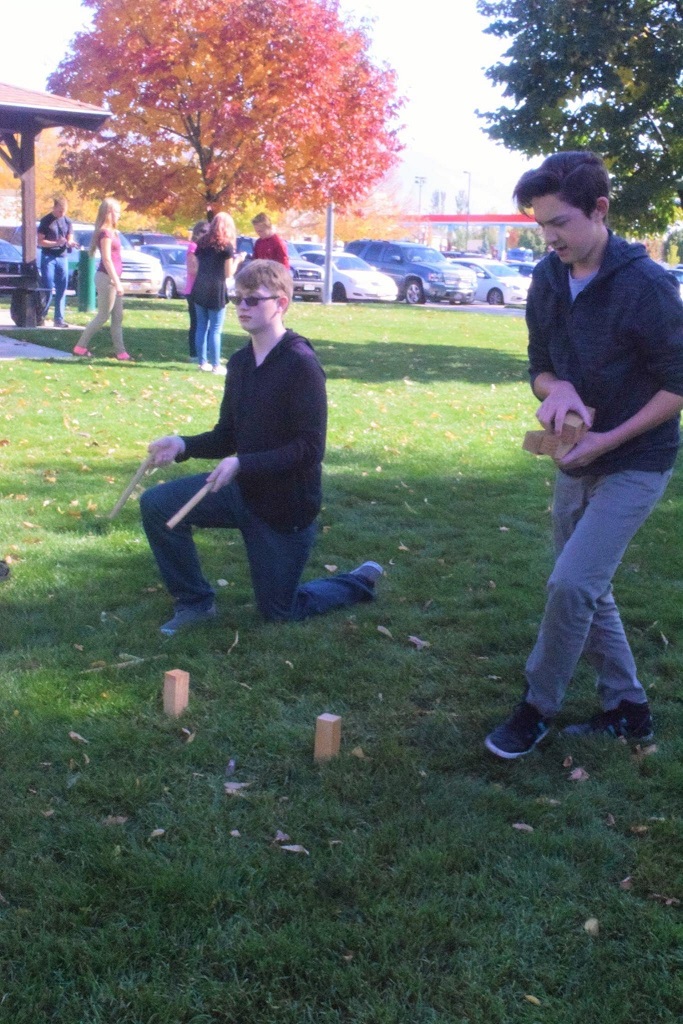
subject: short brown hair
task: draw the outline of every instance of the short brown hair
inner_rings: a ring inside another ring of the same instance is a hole
[[[252,225],[256,226],[258,224],[268,228],[272,228],[272,222],[266,213],[262,212],[255,216],[252,220]]]
[[[260,259],[253,259],[241,268],[235,277],[235,287],[237,291],[250,292],[256,291],[259,287],[263,287],[276,294],[282,294],[291,302],[293,294],[293,283],[290,270],[280,263],[272,260]]]
[[[589,216],[595,210],[598,198],[609,197],[610,187],[609,175],[603,161],[597,154],[587,151],[562,151],[546,158],[540,166],[523,174],[514,189],[513,197],[522,213],[533,207],[533,199],[552,194]]]

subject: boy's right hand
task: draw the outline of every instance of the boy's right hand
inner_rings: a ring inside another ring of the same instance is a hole
[[[561,433],[565,418],[568,412],[575,412],[581,417],[589,428],[592,424],[592,418],[590,413],[573,386],[569,381],[557,380],[553,385],[547,396],[543,401],[536,414],[539,421],[545,429],[552,429],[557,434]]]
[[[181,437],[173,435],[163,437],[152,442],[148,446],[148,453],[152,457],[154,466],[161,466],[166,465],[174,461],[176,457],[185,451],[185,444]]]

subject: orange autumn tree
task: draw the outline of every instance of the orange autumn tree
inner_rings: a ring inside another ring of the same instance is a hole
[[[402,101],[397,97],[395,72],[370,60],[367,28],[342,17],[337,0],[159,0],[84,0],[93,11],[92,30],[75,35],[69,53],[48,82],[53,92],[111,108],[113,115],[97,136],[65,130],[60,174],[88,195],[116,194],[132,209],[170,217],[199,215],[207,205],[228,210],[251,198],[268,204],[269,208],[320,208],[332,200],[342,209],[372,188],[395,162],[399,147],[396,117]]]

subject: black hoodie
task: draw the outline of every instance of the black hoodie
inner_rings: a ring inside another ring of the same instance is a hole
[[[676,278],[649,258],[643,245],[629,243],[610,232],[607,247],[598,273],[571,302],[567,268],[553,252],[536,266],[527,302],[527,318],[531,383],[544,371],[571,382],[585,405],[597,409],[593,427],[598,433],[610,430],[632,417],[661,389],[683,396],[683,307]],[[615,472],[627,469],[664,472],[674,464],[679,443],[679,420],[678,416],[612,450],[582,469],[572,470],[571,475]]]
[[[225,388],[218,421],[210,432],[183,438],[186,447],[178,462],[193,458],[221,459],[236,454],[241,466],[236,481],[250,510],[280,533],[306,528],[316,517],[322,501],[321,466],[325,448],[327,409],[325,376],[310,342],[288,329],[281,341],[274,347],[260,366],[256,366],[251,340],[229,358]]]

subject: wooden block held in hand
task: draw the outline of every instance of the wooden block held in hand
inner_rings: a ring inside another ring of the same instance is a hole
[[[523,449],[536,455],[541,455],[542,453],[541,449],[543,441],[546,435],[545,431],[538,430],[536,431],[527,431],[525,435],[522,447]]]
[[[189,703],[189,672],[177,669],[165,672],[163,701],[164,705],[164,712],[168,715],[175,717],[179,716]]]
[[[316,721],[314,755],[314,761],[324,761],[338,755],[340,750],[341,736],[341,716],[325,713],[317,717]]]

